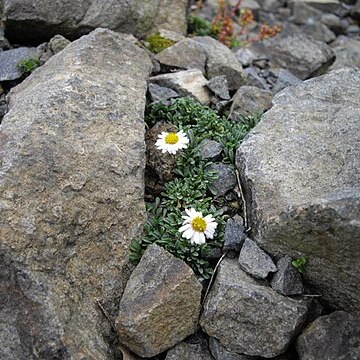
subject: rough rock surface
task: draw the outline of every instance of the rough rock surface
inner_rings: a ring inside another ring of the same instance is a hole
[[[273,95],[271,91],[261,89],[257,87],[253,86],[242,86],[235,94],[232,100],[233,102],[230,109],[230,115],[229,115],[232,120],[239,120],[241,116],[253,115],[257,113],[266,111],[271,107]]]
[[[286,89],[275,96],[272,109],[267,112],[260,123],[246,138],[237,151],[236,162],[241,175],[248,202],[252,204],[250,217],[254,238],[266,251],[278,257],[289,255],[294,259],[304,255],[309,257],[306,266],[305,278],[324,299],[334,306],[344,309],[355,309],[360,307],[360,289],[359,284],[360,270],[358,263],[360,256],[359,202],[360,196],[359,183],[360,135],[360,93],[353,90],[360,87],[360,71],[355,69],[342,69],[321,77],[309,80],[299,85]]]
[[[232,251],[239,252],[245,240],[246,236],[245,232],[244,221],[242,217],[236,214],[233,218],[228,219],[226,224],[224,236],[224,242],[223,251],[226,252]]]
[[[209,80],[207,84],[207,86],[215,95],[221,99],[226,100],[230,100],[230,95],[229,93],[227,80],[225,76],[223,75],[218,75],[220,76],[216,76]]]
[[[240,252],[239,257],[239,263],[241,268],[246,272],[256,278],[263,279],[267,277],[270,272],[276,272],[277,268],[273,262],[270,256],[264,252],[261,248],[260,249],[252,239],[246,238]]]
[[[194,40],[198,42],[204,50],[207,56],[206,67],[208,79],[216,76],[225,75],[229,86],[229,90],[237,90],[240,86],[245,84],[246,78],[241,63],[237,59],[235,55],[227,46],[208,36],[204,36],[200,37],[194,37]]]
[[[117,332],[121,342],[138,355],[144,357],[150,357],[158,354],[175,345],[196,331],[198,324],[202,286],[198,281],[193,272],[184,262],[176,258],[158,245],[153,244],[149,246],[138,265],[131,275],[120,303],[119,312],[116,323]]]
[[[190,96],[194,98],[198,101],[203,104],[209,104],[210,100],[210,94],[208,89],[206,88],[207,80],[203,75],[201,71],[197,69],[189,69],[191,70],[182,71],[154,76],[149,79],[150,83],[154,83],[164,87],[167,87],[172,89],[182,96]]]
[[[199,44],[195,41],[189,38],[183,40],[178,42],[162,51],[158,54],[155,57],[163,67],[168,68],[191,69],[199,69],[205,74],[206,53]]]
[[[2,163],[0,178],[0,234],[1,278],[6,278],[1,290],[1,321],[14,340],[14,346],[1,359],[32,358],[29,354],[39,353],[41,358],[53,358],[54,354],[64,358],[86,358],[107,359],[112,358],[102,334],[109,331],[109,326],[95,303],[97,298],[110,314],[114,315],[116,304],[125,286],[130,271],[128,246],[132,237],[138,235],[145,218],[143,197],[145,157],[143,112],[145,105],[146,81],[152,65],[144,51],[122,39],[120,35],[107,30],[97,30],[71,44],[13,90],[10,95],[9,111],[4,118],[0,130],[0,156]],[[21,341],[21,348],[15,345]]]
[[[333,45],[333,49],[336,55],[336,60],[328,70],[331,71],[335,69],[339,69],[343,67],[356,67],[360,68],[360,39],[355,39],[347,38],[342,41],[336,41]]]
[[[278,271],[274,275],[271,281],[271,286],[273,289],[286,296],[302,294],[304,290],[302,282],[301,275],[297,269],[292,266],[292,260],[290,256],[286,256],[278,260],[277,265]]]
[[[343,311],[337,311],[329,315],[320,317],[310,324],[303,332],[298,339],[296,347],[299,354],[300,360],[316,360],[320,359],[335,360],[358,360],[360,357],[360,313],[349,314]]]
[[[215,359],[216,360],[254,360],[254,357],[242,354],[238,354],[233,352],[228,351],[218,340],[212,337],[210,337],[209,342],[209,348],[212,355]]]
[[[23,72],[19,66],[20,62],[29,58],[39,60],[39,57],[36,52],[36,48],[32,48],[20,47],[22,48],[13,49],[5,51],[0,51],[0,81],[7,81],[14,80],[20,78],[23,74]]]
[[[70,41],[60,35],[57,35],[50,39],[49,43],[49,47],[53,53],[54,54],[56,54],[61,51],[68,45],[70,44]]]
[[[164,87],[162,87],[156,84],[149,84],[148,89],[149,95],[152,102],[157,102],[167,100],[172,98],[176,98],[179,96],[174,90]]]
[[[255,356],[273,357],[285,352],[289,344],[298,331],[305,320],[308,308],[305,302],[291,299],[283,296],[248,275],[240,269],[237,260],[225,258],[220,265],[216,279],[206,301],[201,319],[201,325],[203,329],[209,336],[217,338],[230,352]]]
[[[215,160],[219,158],[223,150],[223,146],[218,142],[214,140],[207,139],[203,139],[199,145],[199,150],[201,157],[205,160]]]
[[[214,195],[219,196],[224,196],[226,193],[234,188],[236,184],[236,179],[234,170],[232,166],[227,164],[219,163],[215,163],[208,166],[206,169],[206,171],[216,172],[217,178],[211,182],[210,187],[210,191],[212,191]]]
[[[297,85],[301,83],[302,81],[291,73],[291,72],[285,69],[280,69],[279,71],[277,80],[272,92],[276,93],[282,90],[286,87]]]
[[[182,342],[177,345],[168,351],[167,355],[165,360],[213,360],[213,359],[208,350],[199,344],[193,344]]]
[[[118,32],[132,33],[139,36],[143,36],[155,32],[161,28],[176,31],[183,33],[186,31],[186,18],[187,0],[107,0],[67,0],[58,2],[51,0],[4,0],[4,21],[7,33],[14,40],[49,40],[53,35],[60,34],[72,40],[98,27],[108,28]]]
[[[313,76],[323,74],[330,65],[331,65],[335,58],[334,52],[329,46],[322,42],[316,41],[303,34],[299,33],[297,34],[279,35],[263,42],[264,50],[274,64],[278,66],[286,69],[293,73],[294,75],[303,80]]]

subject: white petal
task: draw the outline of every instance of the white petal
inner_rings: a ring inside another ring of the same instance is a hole
[[[196,231],[194,233],[194,240],[195,244],[200,244],[200,233]]]
[[[191,229],[191,224],[187,223],[185,224],[179,228],[179,232],[183,232],[189,229],[190,227]]]
[[[199,233],[199,242],[197,243],[202,244],[206,243],[205,237],[204,233]]]
[[[195,231],[191,228],[189,228],[189,229],[185,231],[182,235],[182,237],[187,238],[185,239],[189,239],[193,238]]]

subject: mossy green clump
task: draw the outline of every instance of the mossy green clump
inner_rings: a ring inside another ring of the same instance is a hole
[[[189,33],[194,35],[197,36],[210,36],[216,38],[216,33],[213,28],[212,23],[198,16],[193,15],[188,18],[188,29]]]
[[[33,58],[28,58],[23,60],[18,63],[18,67],[23,74],[29,74],[33,72],[36,68],[40,66],[40,62],[39,59]]]
[[[152,52],[157,54],[158,53],[171,46],[175,43],[171,40],[163,37],[158,34],[153,34],[149,36],[145,39],[145,40],[147,44],[147,48]]]

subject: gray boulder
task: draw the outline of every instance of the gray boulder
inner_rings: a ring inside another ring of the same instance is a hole
[[[188,38],[180,41],[160,52],[155,57],[163,67],[168,68],[191,69],[199,69],[205,74],[206,53],[198,43],[192,39]]]
[[[306,35],[300,33],[292,34],[286,34],[282,35],[278,35],[268,40],[263,41],[264,50],[270,58],[272,63],[279,67],[287,69],[299,78],[303,80],[315,76],[323,74],[326,70],[333,62],[335,58],[333,50],[327,45],[325,43],[314,40]]]
[[[209,352],[207,348],[205,348],[199,344],[192,344],[184,342],[181,342],[171,349],[168,352],[165,360],[213,360],[213,359]]]
[[[1,264],[0,277],[6,281],[1,286],[0,314],[1,332],[0,339],[13,339],[15,348],[1,342],[2,359],[33,359],[36,352],[40,358],[86,358],[107,359],[112,358],[109,344],[104,339],[109,336],[110,326],[97,304],[101,304],[111,316],[115,316],[116,304],[130,274],[129,245],[132,238],[139,235],[145,219],[144,194],[144,178],[145,156],[143,115],[145,106],[146,80],[151,69],[151,63],[144,51],[123,39],[120,35],[107,30],[97,30],[71,44],[11,91],[8,112],[3,119],[0,130],[0,156],[2,160],[2,170],[0,176],[0,246]],[[126,91],[127,98],[120,96]]]
[[[140,262],[131,275],[120,302],[119,313],[116,322],[116,327],[120,342],[141,357],[149,357],[157,355],[175,345],[196,331],[198,323],[202,287],[191,269],[181,260],[176,258],[158,245],[153,244],[148,247]]]
[[[230,96],[226,77],[224,75],[220,75],[212,78],[211,78],[207,84],[207,86],[215,95],[221,99],[226,100],[230,100]]]
[[[333,306],[345,309],[355,309],[360,307],[359,267],[360,245],[359,211],[360,193],[359,189],[360,177],[358,172],[360,155],[359,139],[360,95],[353,89],[360,88],[360,71],[355,69],[342,69],[286,89],[275,96],[272,107],[263,117],[261,122],[246,138],[239,148],[236,155],[236,163],[242,178],[248,203],[252,204],[250,216],[254,238],[263,249],[277,257],[288,255],[294,259],[304,255],[308,257],[305,274],[305,278],[323,298]]]
[[[224,242],[223,251],[226,252],[232,251],[236,252],[240,252],[241,247],[245,240],[246,236],[245,232],[244,221],[242,217],[236,214],[233,218],[228,219],[226,224],[224,236]]]
[[[61,35],[57,35],[50,39],[49,43],[49,47],[53,54],[56,54],[61,51],[68,45],[71,43],[71,42],[62,36]]]
[[[255,356],[273,357],[285,352],[290,343],[299,330],[305,320],[308,309],[306,302],[285,297],[277,293],[269,287],[254,279],[241,270],[236,260],[225,258],[221,263],[213,286],[205,302],[204,310],[200,322],[203,329],[208,335],[217,339],[231,352]]]
[[[37,53],[35,48],[30,48],[23,47],[19,48],[0,52],[0,81],[9,81],[18,79],[22,76],[24,72],[19,65],[22,61],[30,59],[39,60],[39,57]]]
[[[150,83],[153,83],[165,87],[172,89],[182,96],[188,96],[192,97],[199,102],[206,105],[210,103],[210,93],[206,86],[207,80],[203,75],[201,71],[197,69],[189,69],[191,70],[182,71],[154,76],[149,79]]]
[[[138,36],[143,36],[157,31],[161,28],[186,33],[186,18],[187,0],[111,0],[107,1],[99,0],[68,0],[57,2],[50,0],[30,0],[25,2],[21,0],[4,0],[4,12],[3,17],[7,33],[13,41],[40,40],[47,41],[52,37],[58,34],[72,40],[81,36],[98,27],[107,28],[119,32],[132,33]]]
[[[320,317],[310,324],[303,332],[298,339],[296,346],[300,360],[316,360],[320,359],[335,360],[358,360],[360,357],[360,318],[359,313],[350,314],[343,311],[337,311],[329,315]]]
[[[256,278],[263,279],[267,277],[270,272],[277,272],[277,267],[273,262],[270,256],[257,246],[255,242],[248,238],[246,238],[240,252],[239,257],[239,263],[241,268],[246,272]]]
[[[194,40],[198,42],[205,52],[207,57],[206,65],[207,77],[210,78],[221,75],[225,75],[230,90],[237,90],[240,86],[245,84],[246,78],[241,63],[237,59],[235,55],[228,47],[216,40],[208,36],[203,36],[199,37],[194,37]]]
[[[260,112],[263,112],[271,108],[273,95],[271,91],[261,89],[257,87],[253,86],[242,86],[235,94],[233,97],[229,117],[233,120],[240,120],[241,116],[253,115]]]

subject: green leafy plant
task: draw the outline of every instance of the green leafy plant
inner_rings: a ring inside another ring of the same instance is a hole
[[[145,41],[147,45],[146,45],[149,50],[154,53],[158,53],[169,47],[175,43],[171,40],[163,37],[158,34],[152,34],[146,38]]]
[[[211,163],[205,161],[200,157],[199,144],[204,139],[211,139],[221,142],[224,148],[223,160],[233,164],[235,149],[251,128],[256,125],[260,117],[251,117],[243,118],[241,122],[232,122],[219,116],[211,109],[198,103],[190,98],[179,98],[171,101],[170,105],[161,103],[154,103],[147,108],[145,119],[150,128],[158,121],[163,120],[174,125],[187,133],[190,142],[188,147],[178,154],[175,171],[175,179],[167,183],[160,197],[156,199],[154,203],[147,204],[148,219],[144,228],[144,234],[142,238],[133,240],[130,247],[131,252],[130,260],[137,264],[149,244],[156,243],[187,263],[200,278],[210,279],[213,270],[211,264],[206,260],[206,256],[211,249],[222,248],[225,223],[229,215],[221,207],[217,207],[209,189],[210,185],[217,177],[216,173],[206,170]],[[218,224],[214,238],[203,245],[195,245],[184,239],[179,231],[183,221],[184,210],[192,207],[206,215],[211,214]]]
[[[196,15],[193,15],[188,17],[188,29],[189,33],[199,36],[209,36],[216,37],[216,34],[213,29],[211,22],[208,21]]]
[[[21,72],[27,74],[31,73],[32,72],[38,67],[40,66],[40,62],[38,59],[32,58],[27,58],[29,59],[25,59],[19,62],[18,66]]]
[[[292,266],[297,269],[300,273],[304,273],[305,269],[305,266],[308,260],[309,259],[305,256],[302,256],[292,261]]]

